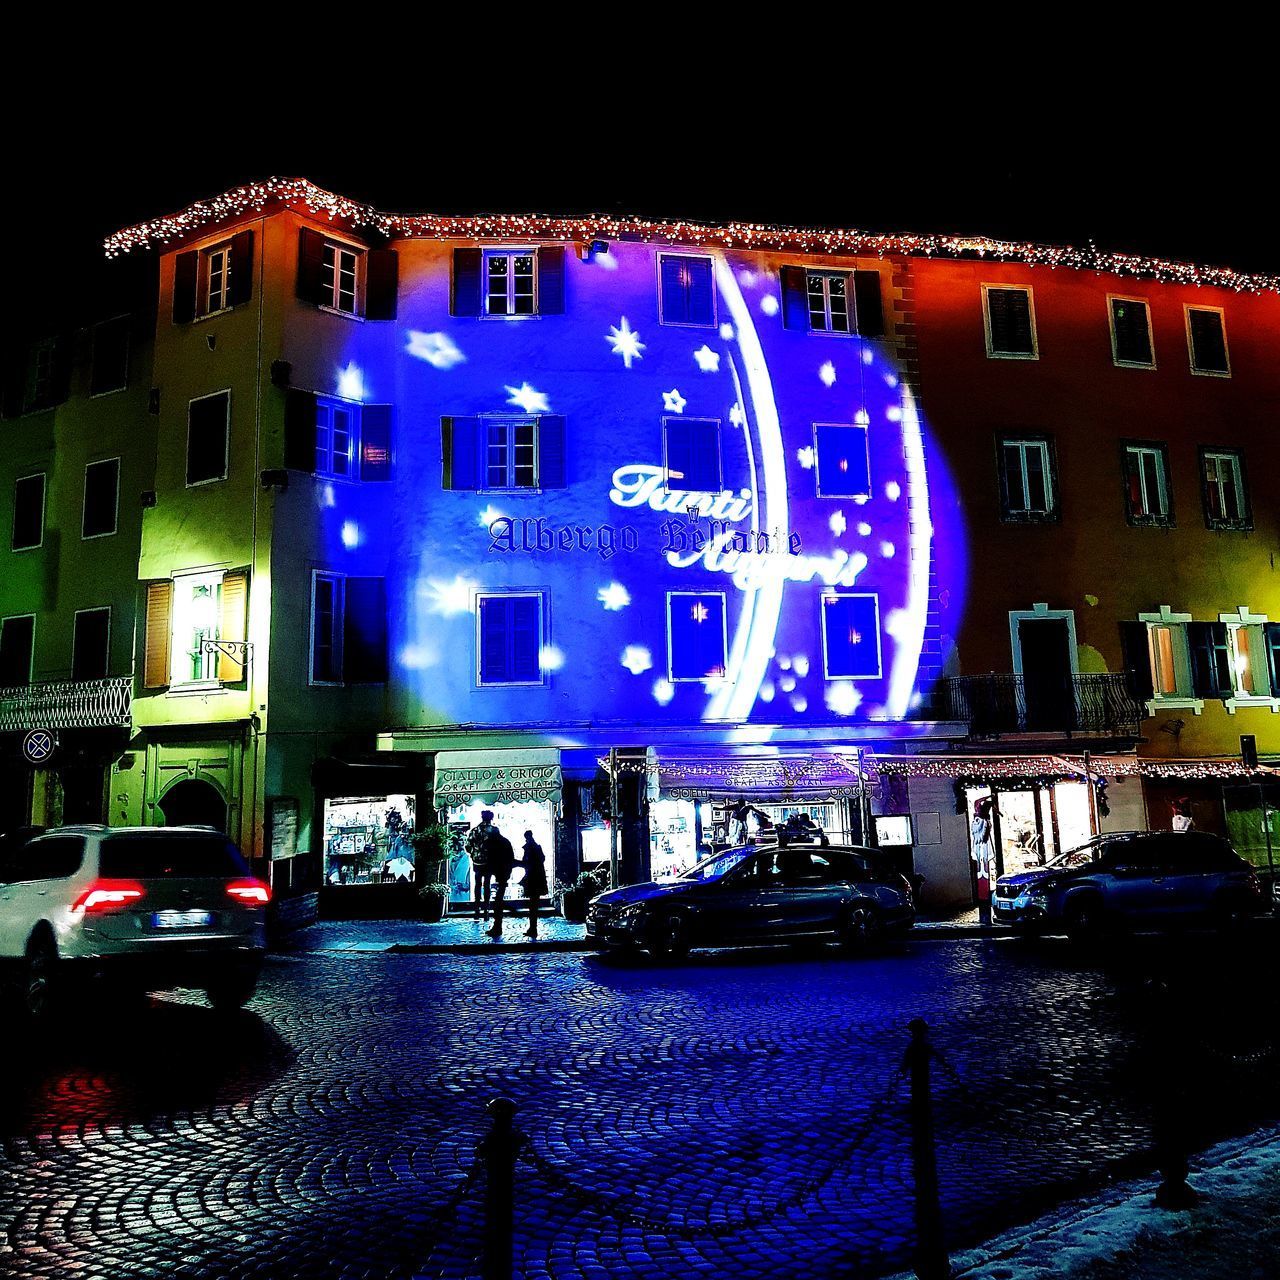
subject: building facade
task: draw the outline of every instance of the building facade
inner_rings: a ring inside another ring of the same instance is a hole
[[[35,692],[58,668],[32,593],[53,575],[63,613],[109,581],[132,625],[116,665],[134,678],[103,801],[109,821],[223,824],[281,885],[380,878],[433,815],[462,831],[488,807],[513,841],[532,831],[563,881],[616,855],[627,878],[678,871],[727,838],[731,812],[744,801],[775,822],[800,808],[843,837],[879,841],[926,878],[925,895],[941,906],[970,899],[969,816],[977,799],[998,792],[1001,866],[1038,860],[1105,827],[1163,825],[1175,799],[1265,860],[1265,772],[1240,763],[1240,734],[1252,734],[1264,758],[1280,747],[1274,500],[1261,486],[1270,471],[1277,281],[1025,246],[588,219],[392,217],[292,181],[258,184],[114,236],[110,254],[154,252],[159,265],[149,371],[117,418],[147,475],[135,533],[108,570],[79,545],[70,571],[31,533],[29,473],[83,470],[94,399],[74,394],[52,414],[69,432],[13,472],[14,536],[3,609],[14,732],[41,727]],[[25,610],[38,614],[29,680],[15,659]],[[449,868],[456,900],[470,892],[465,856]],[[29,413],[3,425],[34,440]]]

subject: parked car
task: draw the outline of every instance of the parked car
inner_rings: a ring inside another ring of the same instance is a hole
[[[186,987],[202,988],[216,1008],[239,1008],[253,995],[265,949],[265,918],[269,887],[254,877],[239,850],[226,836],[208,827],[122,828],[74,826],[53,829],[9,850],[0,862],[0,961],[18,970],[21,999],[30,1015],[44,1015],[66,984],[76,977],[97,977],[141,991]]]
[[[47,829],[42,826],[20,826],[0,833],[0,866],[14,852],[19,849],[36,836],[42,834]]]
[[[1196,832],[1125,832],[1104,834],[1036,869],[1004,876],[997,881],[993,898],[994,920],[1038,931],[1063,930],[1077,936],[1095,933],[1108,926],[1159,928],[1206,920],[1225,923],[1265,910],[1268,905],[1255,869],[1220,836]]]
[[[854,949],[880,934],[905,931],[914,923],[914,905],[910,883],[896,872],[877,869],[876,850],[811,843],[769,847],[748,845],[719,852],[675,879],[627,886],[594,897],[587,910],[587,935],[607,947],[641,947],[656,957],[679,957],[692,947],[836,939]]]

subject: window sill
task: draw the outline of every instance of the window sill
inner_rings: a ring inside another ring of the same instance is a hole
[[[1167,529],[1176,528],[1176,523],[1172,517],[1146,517],[1129,515],[1127,519],[1131,528]]]
[[[1206,522],[1208,529],[1215,532],[1251,532],[1253,528],[1252,522],[1244,520],[1211,520]]]
[[[222,695],[228,691],[220,681],[208,681],[188,682],[178,685],[171,685],[166,692],[165,697],[185,697],[206,696],[211,694]]]
[[[1045,512],[1029,512],[1012,511],[1001,513],[1001,523],[1015,525],[1051,525],[1060,523],[1057,511]]]
[[[1224,701],[1224,706],[1228,714],[1235,715],[1237,708],[1267,708],[1274,714],[1280,713],[1280,699],[1266,695],[1256,695],[1238,694]]]
[[[1147,717],[1151,717],[1161,714],[1165,711],[1180,709],[1189,709],[1196,715],[1202,715],[1204,704],[1203,699],[1189,697],[1171,696],[1167,697],[1147,700],[1145,704]]]
[[[990,359],[1027,361],[1038,361],[1038,352],[1027,353],[1009,352],[1004,352],[988,350],[987,355]]]
[[[1135,361],[1128,361],[1117,358],[1113,358],[1113,365],[1118,368],[1155,371],[1157,367],[1154,361],[1149,362]]]
[[[366,318],[361,314],[354,311],[346,311],[334,306],[327,304],[314,304],[318,311],[343,318],[363,323]]]
[[[1220,370],[1200,369],[1193,367],[1189,370],[1193,376],[1218,378],[1229,379],[1232,377],[1230,370]]]

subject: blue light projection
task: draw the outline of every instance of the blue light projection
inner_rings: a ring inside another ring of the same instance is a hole
[[[919,678],[933,587],[948,608],[940,628],[954,635],[964,595],[965,549],[955,489],[886,341],[785,329],[779,303],[778,263],[769,255],[704,250],[715,286],[711,324],[663,323],[658,292],[658,247],[625,242],[584,259],[565,253],[564,314],[497,318],[449,316],[451,250],[437,241],[401,241],[399,318],[394,326],[354,326],[338,381],[396,405],[392,486],[343,485],[322,518],[331,527],[334,567],[388,577],[392,720],[401,725],[500,725],[632,722],[755,727],[818,724],[909,719],[923,696]],[[526,421],[551,412],[564,421],[564,488],[447,489],[442,484],[442,417]],[[477,597],[509,590],[542,594],[538,680],[507,688],[479,681]],[[697,422],[696,449],[718,448],[717,467],[668,458],[665,422]],[[698,476],[720,475],[718,490],[681,486],[679,466]]]

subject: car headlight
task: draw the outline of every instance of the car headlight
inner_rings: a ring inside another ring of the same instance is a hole
[[[617,915],[616,924],[625,927],[631,927],[637,924],[642,917],[644,909],[642,905],[636,904],[625,908]]]

